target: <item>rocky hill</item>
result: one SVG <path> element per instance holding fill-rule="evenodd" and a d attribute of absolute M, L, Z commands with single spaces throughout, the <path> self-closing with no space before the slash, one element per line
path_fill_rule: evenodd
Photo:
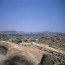
<path fill-rule="evenodd" d="M 38 43 L 46 44 L 53 47 L 55 46 L 55 47 L 64 49 L 65 51 L 65 34 L 59 34 L 61 35 L 50 37 L 43 37 L 38 40 Z"/>

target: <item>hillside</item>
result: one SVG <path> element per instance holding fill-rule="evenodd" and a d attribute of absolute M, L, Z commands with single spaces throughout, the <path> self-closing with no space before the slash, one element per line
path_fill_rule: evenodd
<path fill-rule="evenodd" d="M 43 37 L 38 40 L 38 43 L 46 44 L 53 47 L 56 46 L 57 48 L 61 48 L 61 49 L 65 50 L 65 34 L 59 34 L 61 35 L 50 37 Z"/>
<path fill-rule="evenodd" d="M 31 56 L 30 57 L 32 62 L 33 60 L 31 57 L 34 57 L 36 61 L 37 62 L 34 61 L 34 63 L 39 62 L 38 63 L 38 65 L 39 65 L 39 63 L 44 62 L 44 63 L 45 65 L 61 65 L 65 65 L 65 60 L 64 62 L 65 58 L 65 34 L 60 33 L 56 33 L 54 32 L 52 36 L 52 32 L 50 32 L 48 33 L 48 32 L 44 34 L 40 32 L 36 32 L 38 33 L 31 33 L 17 34 L 10 34 L 12 33 L 5 34 L 7 33 L 3 34 L 0 34 L 0 50 L 1 48 L 0 53 L 3 54 L 1 53 L 6 54 L 3 52 L 6 52 L 7 49 L 6 48 L 9 48 L 7 55 L 8 56 L 4 56 L 7 57 L 3 59 L 9 58 L 8 57 L 10 54 L 11 51 L 11 56 L 12 58 L 14 54 L 15 57 L 17 53 L 19 58 L 20 56 L 19 52 L 20 52 L 22 56 L 22 52 L 24 52 L 22 57 L 24 57 L 28 59 L 25 59 L 25 61 L 31 60 L 27 58 L 27 56 Z M 53 62 L 53 64 L 51 63 L 51 64 L 48 63 L 49 60 L 49 63 L 51 59 L 51 62 Z M 19 63 L 18 58 L 16 61 Z M 5 50 L 2 49 L 5 47 L 6 47 Z M 18 65 L 16 63 L 13 65 Z M 49 34 L 45 36 L 44 35 L 46 34 Z M 36 40 L 37 41 L 32 41 L 32 40 Z M 22 61 L 22 58 L 19 60 Z M 27 55 L 28 52 L 30 54 Z M 3 44 L 4 47 L 2 47 Z M 43 61 L 41 61 L 42 58 Z M 2 58 L 1 55 L 0 57 Z M 47 63 L 49 64 L 45 64 L 46 63 Z M 8 46 L 9 45 L 11 46 Z M 26 56 L 25 54 L 26 53 Z"/>

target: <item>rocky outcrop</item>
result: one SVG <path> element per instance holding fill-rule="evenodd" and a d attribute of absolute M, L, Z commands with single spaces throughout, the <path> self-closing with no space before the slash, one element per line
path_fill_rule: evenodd
<path fill-rule="evenodd" d="M 1 49 L 0 54 L 0 65 L 53 65 L 53 61 L 52 56 L 51 56 L 48 54 L 42 51 L 37 49 L 33 49 L 28 47 L 24 47 L 19 45 L 10 43 L 11 42 L 6 42 L 2 41 L 2 43 L 0 40 L 0 51 Z"/>

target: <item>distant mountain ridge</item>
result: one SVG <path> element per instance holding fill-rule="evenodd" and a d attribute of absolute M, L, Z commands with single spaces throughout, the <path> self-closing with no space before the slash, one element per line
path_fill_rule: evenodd
<path fill-rule="evenodd" d="M 36 32 L 26 33 L 29 34 L 37 35 L 48 36 L 55 36 L 63 34 L 64 33 L 58 32 L 50 32 L 46 31 L 48 32 Z"/>
<path fill-rule="evenodd" d="M 0 34 L 18 34 L 18 32 L 14 31 L 0 31 Z"/>
<path fill-rule="evenodd" d="M 25 37 L 28 36 L 37 37 L 41 38 L 40 37 L 48 36 L 52 37 L 50 36 L 56 36 L 64 33 L 56 32 L 47 32 L 49 31 L 45 32 L 33 32 L 27 33 L 14 31 L 0 31 L 0 34 L 14 34 L 18 35 L 16 34 L 20 35 L 18 34 L 25 36 Z"/>

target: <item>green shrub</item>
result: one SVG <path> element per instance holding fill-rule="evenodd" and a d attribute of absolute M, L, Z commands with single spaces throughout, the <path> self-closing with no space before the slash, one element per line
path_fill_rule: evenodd
<path fill-rule="evenodd" d="M 28 42 L 28 40 L 25 40 L 25 42 Z"/>
<path fill-rule="evenodd" d="M 36 40 L 29 40 L 32 42 L 36 42 Z"/>

